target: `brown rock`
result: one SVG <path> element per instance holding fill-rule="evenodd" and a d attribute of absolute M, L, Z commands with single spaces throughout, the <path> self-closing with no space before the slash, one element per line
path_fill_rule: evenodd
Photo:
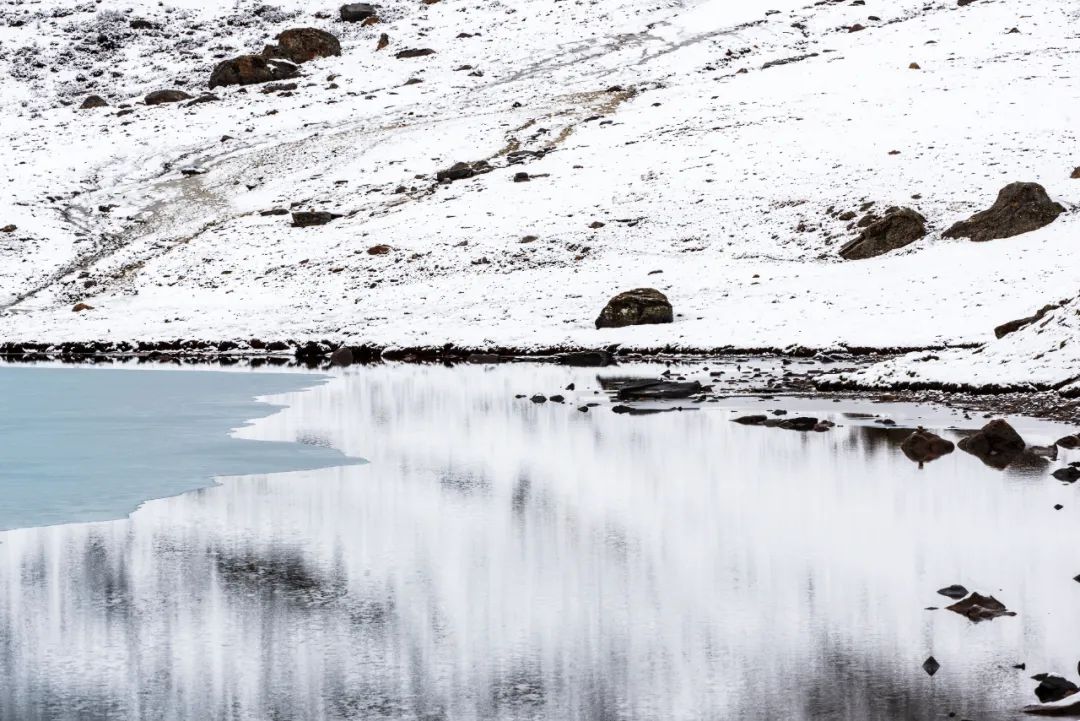
<path fill-rule="evenodd" d="M 921 464 L 935 460 L 952 452 L 955 447 L 953 443 L 919 426 L 915 432 L 904 440 L 901 445 L 901 451 L 911 460 Z"/>
<path fill-rule="evenodd" d="M 292 213 L 292 227 L 305 227 L 318 226 L 327 224 L 333 220 L 341 217 L 341 215 L 323 211 L 297 211 Z"/>
<path fill-rule="evenodd" d="M 389 246 L 384 244 L 381 244 L 370 247 L 366 252 L 370 255 L 385 255 L 391 252 L 392 248 Z"/>
<path fill-rule="evenodd" d="M 977 592 L 973 592 L 970 596 L 945 608 L 967 617 L 974 622 L 989 620 L 1003 616 L 1016 616 L 1015 612 L 1009 611 L 1002 603 L 992 596 L 983 596 Z"/>
<path fill-rule="evenodd" d="M 1059 304 L 1048 304 L 1042 308 L 1032 316 L 1011 321 L 998 326 L 994 330 L 996 338 L 1000 339 L 1013 332 L 1041 320 L 1050 312 L 1059 307 Z"/>
<path fill-rule="evenodd" d="M 1036 183 L 1012 183 L 1001 190 L 992 207 L 972 216 L 967 220 L 956 223 L 942 235 L 947 238 L 967 237 L 976 242 L 1012 237 L 1041 228 L 1051 223 L 1064 211 L 1064 207 L 1050 199 L 1043 187 Z"/>
<path fill-rule="evenodd" d="M 296 65 L 282 60 L 268 59 L 260 55 L 245 55 L 223 61 L 217 65 L 211 75 L 209 85 L 211 89 L 218 86 L 237 85 L 246 85 L 273 81 L 293 79 L 299 75 L 299 71 Z"/>
<path fill-rule="evenodd" d="M 91 109 L 103 107 L 107 107 L 109 102 L 97 95 L 89 95 L 80 106 L 80 109 Z"/>
<path fill-rule="evenodd" d="M 988 423 L 978 432 L 968 437 L 961 439 L 958 445 L 960 449 L 977 457 L 991 467 L 1002 469 L 1006 467 L 1020 456 L 1026 448 L 1026 444 L 1017 432 L 1005 420 L 997 419 Z"/>
<path fill-rule="evenodd" d="M 145 105 L 154 105 L 178 102 L 191 99 L 192 96 L 180 90 L 161 90 L 152 92 L 145 96 L 144 101 Z"/>
<path fill-rule="evenodd" d="M 80 302 L 73 306 L 72 311 L 77 313 L 87 311 L 95 309 L 86 303 Z"/>
<path fill-rule="evenodd" d="M 434 49 L 426 48 L 422 48 L 420 49 L 405 49 L 395 54 L 395 57 L 399 59 L 404 59 L 421 57 L 431 55 L 435 53 Z"/>
<path fill-rule="evenodd" d="M 846 260 L 854 260 L 870 258 L 904 247 L 926 235 L 925 218 L 913 209 L 905 208 L 889 208 L 883 217 L 870 222 L 856 238 L 842 247 L 838 253 Z"/>
<path fill-rule="evenodd" d="M 277 45 L 267 45 L 262 54 L 268 58 L 283 58 L 297 64 L 307 62 L 318 58 L 342 55 L 339 39 L 329 32 L 309 27 L 289 29 L 276 36 Z"/>
<path fill-rule="evenodd" d="M 11 233 L 17 231 L 17 226 L 13 224 L 8 224 L 0 228 L 0 232 L 7 233 Z"/>
<path fill-rule="evenodd" d="M 595 322 L 596 328 L 616 328 L 634 325 L 673 323 L 673 308 L 667 297 L 658 290 L 650 288 L 640 288 L 618 294 L 609 301 Z"/>
<path fill-rule="evenodd" d="M 372 4 L 366 3 L 354 3 L 341 6 L 340 11 L 340 17 L 342 21 L 351 22 L 365 21 L 376 15 L 376 8 Z"/>

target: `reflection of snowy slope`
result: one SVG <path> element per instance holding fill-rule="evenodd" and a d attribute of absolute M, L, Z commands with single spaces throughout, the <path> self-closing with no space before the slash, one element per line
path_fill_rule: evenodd
<path fill-rule="evenodd" d="M 1079 97 L 1069 58 L 1077 51 L 1075 6 L 1060 2 L 935 3 L 899 2 L 820 6 L 781 0 L 770 15 L 752 3 L 705 0 L 654 8 L 623 0 L 592 3 L 385 3 L 379 25 L 342 24 L 332 8 L 290 4 L 272 12 L 188 1 L 178 10 L 145 2 L 126 15 L 105 3 L 83 13 L 49 1 L 0 9 L 0 61 L 15 77 L 3 85 L 0 223 L 19 227 L 0 237 L 0 298 L 20 298 L 0 320 L 4 338 L 34 340 L 290 337 L 328 337 L 380 344 L 541 346 L 622 343 L 642 347 L 926 346 L 989 341 L 994 326 L 1076 292 L 1080 272 L 1070 258 L 1077 222 L 1071 211 L 1040 232 L 983 244 L 941 239 L 941 230 L 991 203 L 999 187 L 1014 180 L 1037 181 L 1069 209 L 1080 199 L 1080 181 L 1070 180 Z M 259 49 L 285 27 L 323 27 L 342 37 L 343 55 L 307 63 L 293 95 L 263 94 L 259 86 L 217 89 L 219 103 L 143 107 L 137 98 L 164 87 L 200 93 L 218 59 Z M 913 206 L 929 220 L 930 235 L 901 250 L 871 260 L 840 262 L 836 251 L 857 232 L 835 216 L 869 203 Z M 674 300 L 674 325 L 596 331 L 591 321 L 614 291 L 654 285 Z M 294 208 L 345 214 L 327 226 L 292 229 L 287 215 L 260 215 L 260 211 Z M 433 174 L 455 162 L 483 160 L 495 167 L 491 173 L 439 186 Z M 74 109 L 90 91 L 105 96 L 114 107 L 86 112 Z M 426 47 L 436 54 L 400 61 L 395 51 Z M 158 24 L 159 30 L 130 30 L 134 16 Z M 185 179 L 178 169 L 195 163 L 209 172 Z M 551 152 L 511 165 L 518 150 Z M 366 253 L 377 243 L 392 246 L 385 256 Z M 376 52 L 383 31 L 392 44 Z M 93 312 L 70 312 L 82 300 Z"/>

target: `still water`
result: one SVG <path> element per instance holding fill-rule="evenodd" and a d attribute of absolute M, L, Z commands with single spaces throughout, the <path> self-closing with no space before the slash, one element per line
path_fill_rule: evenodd
<path fill-rule="evenodd" d="M 285 387 L 247 423 L 209 447 L 192 483 L 234 444 L 259 443 L 270 456 L 316 450 L 315 470 L 267 473 L 257 453 L 242 476 L 218 477 L 218 484 L 146 503 L 122 520 L 22 528 L 0 533 L 0 717 L 3 721 L 404 719 L 685 720 L 830 719 L 1011 719 L 1033 700 L 1031 674 L 1049 670 L 1075 678 L 1080 651 L 1080 502 L 1076 490 L 1047 476 L 1054 465 L 1032 459 L 1000 472 L 959 451 L 919 468 L 897 448 L 909 431 L 877 424 L 886 415 L 902 426 L 920 423 L 952 438 L 981 424 L 940 409 L 807 399 L 734 397 L 689 411 L 643 416 L 615 415 L 600 388 L 602 375 L 656 375 L 658 368 L 591 370 L 527 365 L 459 368 L 397 366 L 345 369 L 303 391 Z M 954 582 L 997 597 L 1019 615 L 976 624 L 947 610 L 936 590 Z M 826 433 L 802 433 L 732 424 L 736 414 L 775 409 L 829 417 L 839 425 Z M 70 374 L 70 412 L 78 414 L 83 396 L 101 379 L 96 373 L 119 373 L 111 384 L 140 383 L 148 371 L 42 370 L 36 373 Z M 1028 441 L 1042 444 L 1064 434 L 1060 427 L 1016 422 Z M 226 373 L 241 393 L 260 393 L 258 373 Z M 563 393 L 569 402 L 535 404 L 514 395 Z M 162 466 L 176 467 L 187 453 L 167 444 Z M 30 434 L 23 440 L 48 456 L 61 450 Z M 932 654 L 942 666 L 932 678 L 920 666 Z M 10 422 L 34 410 L 15 406 L 6 413 Z M 595 399 L 603 404 L 583 413 L 576 408 Z"/>

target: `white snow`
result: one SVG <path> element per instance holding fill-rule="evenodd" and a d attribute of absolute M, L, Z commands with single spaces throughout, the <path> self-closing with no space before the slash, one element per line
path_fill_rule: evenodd
<path fill-rule="evenodd" d="M 0 143 L 0 224 L 19 228 L 0 237 L 0 299 L 19 299 L 0 314 L 0 339 L 9 340 L 328 338 L 387 345 L 674 347 L 926 347 L 993 342 L 993 327 L 1077 293 L 1080 265 L 1074 262 L 1080 182 L 1068 176 L 1079 163 L 1080 87 L 1076 75 L 1080 6 L 1063 0 L 943 2 L 870 0 L 861 6 L 776 0 L 767 6 L 730 0 L 650 3 L 445 0 L 432 5 L 390 0 L 372 28 L 336 21 L 336 7 L 290 1 L 252 21 L 255 3 L 117 1 L 77 6 L 42 0 L 0 9 Z M 1070 348 L 1077 320 L 1062 310 L 1051 332 L 1021 332 L 973 351 L 923 353 L 865 371 L 859 381 L 1057 382 L 1080 374 L 1080 353 Z M 260 93 L 260 86 L 216 89 L 220 103 L 143 107 L 146 92 L 176 86 L 198 95 L 218 58 L 260 50 L 282 28 L 320 26 L 342 37 L 343 55 L 307 63 L 294 96 Z M 990 205 L 1000 187 L 1017 180 L 1039 182 L 1069 211 L 1043 230 L 986 243 L 941 239 L 942 229 Z M 931 234 L 902 250 L 868 261 L 840 261 L 836 251 L 856 233 L 826 211 L 856 210 L 910 205 L 928 218 Z M 620 290 L 653 286 L 669 295 L 678 314 L 674 324 L 598 331 L 592 323 L 607 299 Z M 123 28 L 131 16 L 162 24 L 163 31 L 131 31 L 112 54 L 69 50 L 95 42 L 99 27 Z M 295 207 L 347 214 L 324 227 L 291 228 L 288 215 L 261 216 L 258 211 Z M 455 162 L 489 159 L 495 171 L 470 179 L 436 186 L 433 174 Z M 516 148 L 551 151 L 544 158 L 508 166 L 505 153 Z M 113 108 L 76 110 L 89 92 L 106 96 Z M 422 46 L 437 54 L 401 61 L 392 53 Z M 193 164 L 209 172 L 184 178 L 178 170 Z M 762 69 L 768 62 L 814 54 L 804 60 Z M 385 256 L 366 253 L 377 243 L 392 246 Z M 127 102 L 135 112 L 118 117 L 116 104 Z M 511 182 L 519 170 L 535 177 L 528 183 Z M 75 302 L 89 303 L 93 311 L 72 313 Z M 392 44 L 374 50 L 383 31 Z"/>

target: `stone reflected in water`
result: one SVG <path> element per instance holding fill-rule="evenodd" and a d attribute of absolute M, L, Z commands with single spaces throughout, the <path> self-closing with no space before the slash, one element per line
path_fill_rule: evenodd
<path fill-rule="evenodd" d="M 1054 514 L 1048 502 L 1071 490 L 1054 481 L 1021 483 L 957 452 L 918 469 L 899 451 L 899 429 L 865 429 L 842 417 L 828 433 L 773 432 L 729 422 L 733 416 L 764 412 L 758 405 L 643 416 L 615 415 L 606 404 L 582 414 L 576 408 L 599 397 L 598 370 L 545 367 L 352 367 L 331 384 L 291 397 L 289 410 L 257 421 L 241 435 L 266 440 L 316 439 L 371 465 L 223 479 L 223 485 L 149 503 L 124 521 L 18 530 L 0 534 L 0 718 L 32 721 L 163 718 L 184 721 L 295 719 L 832 719 L 1009 718 L 1032 699 L 1032 681 L 1011 666 L 1024 659 L 1033 669 L 1072 669 L 1080 631 L 1071 621 L 1078 589 L 1053 549 L 1076 545 L 1074 506 Z M 940 587 L 956 582 L 998 593 L 1021 615 L 976 625 L 953 613 L 925 610 Z M 826 418 L 839 410 L 831 401 L 796 413 Z M 567 403 L 531 404 L 528 396 L 562 392 Z M 954 419 L 916 419 L 942 435 Z M 921 666 L 931 653 L 942 668 L 931 680 Z"/>

